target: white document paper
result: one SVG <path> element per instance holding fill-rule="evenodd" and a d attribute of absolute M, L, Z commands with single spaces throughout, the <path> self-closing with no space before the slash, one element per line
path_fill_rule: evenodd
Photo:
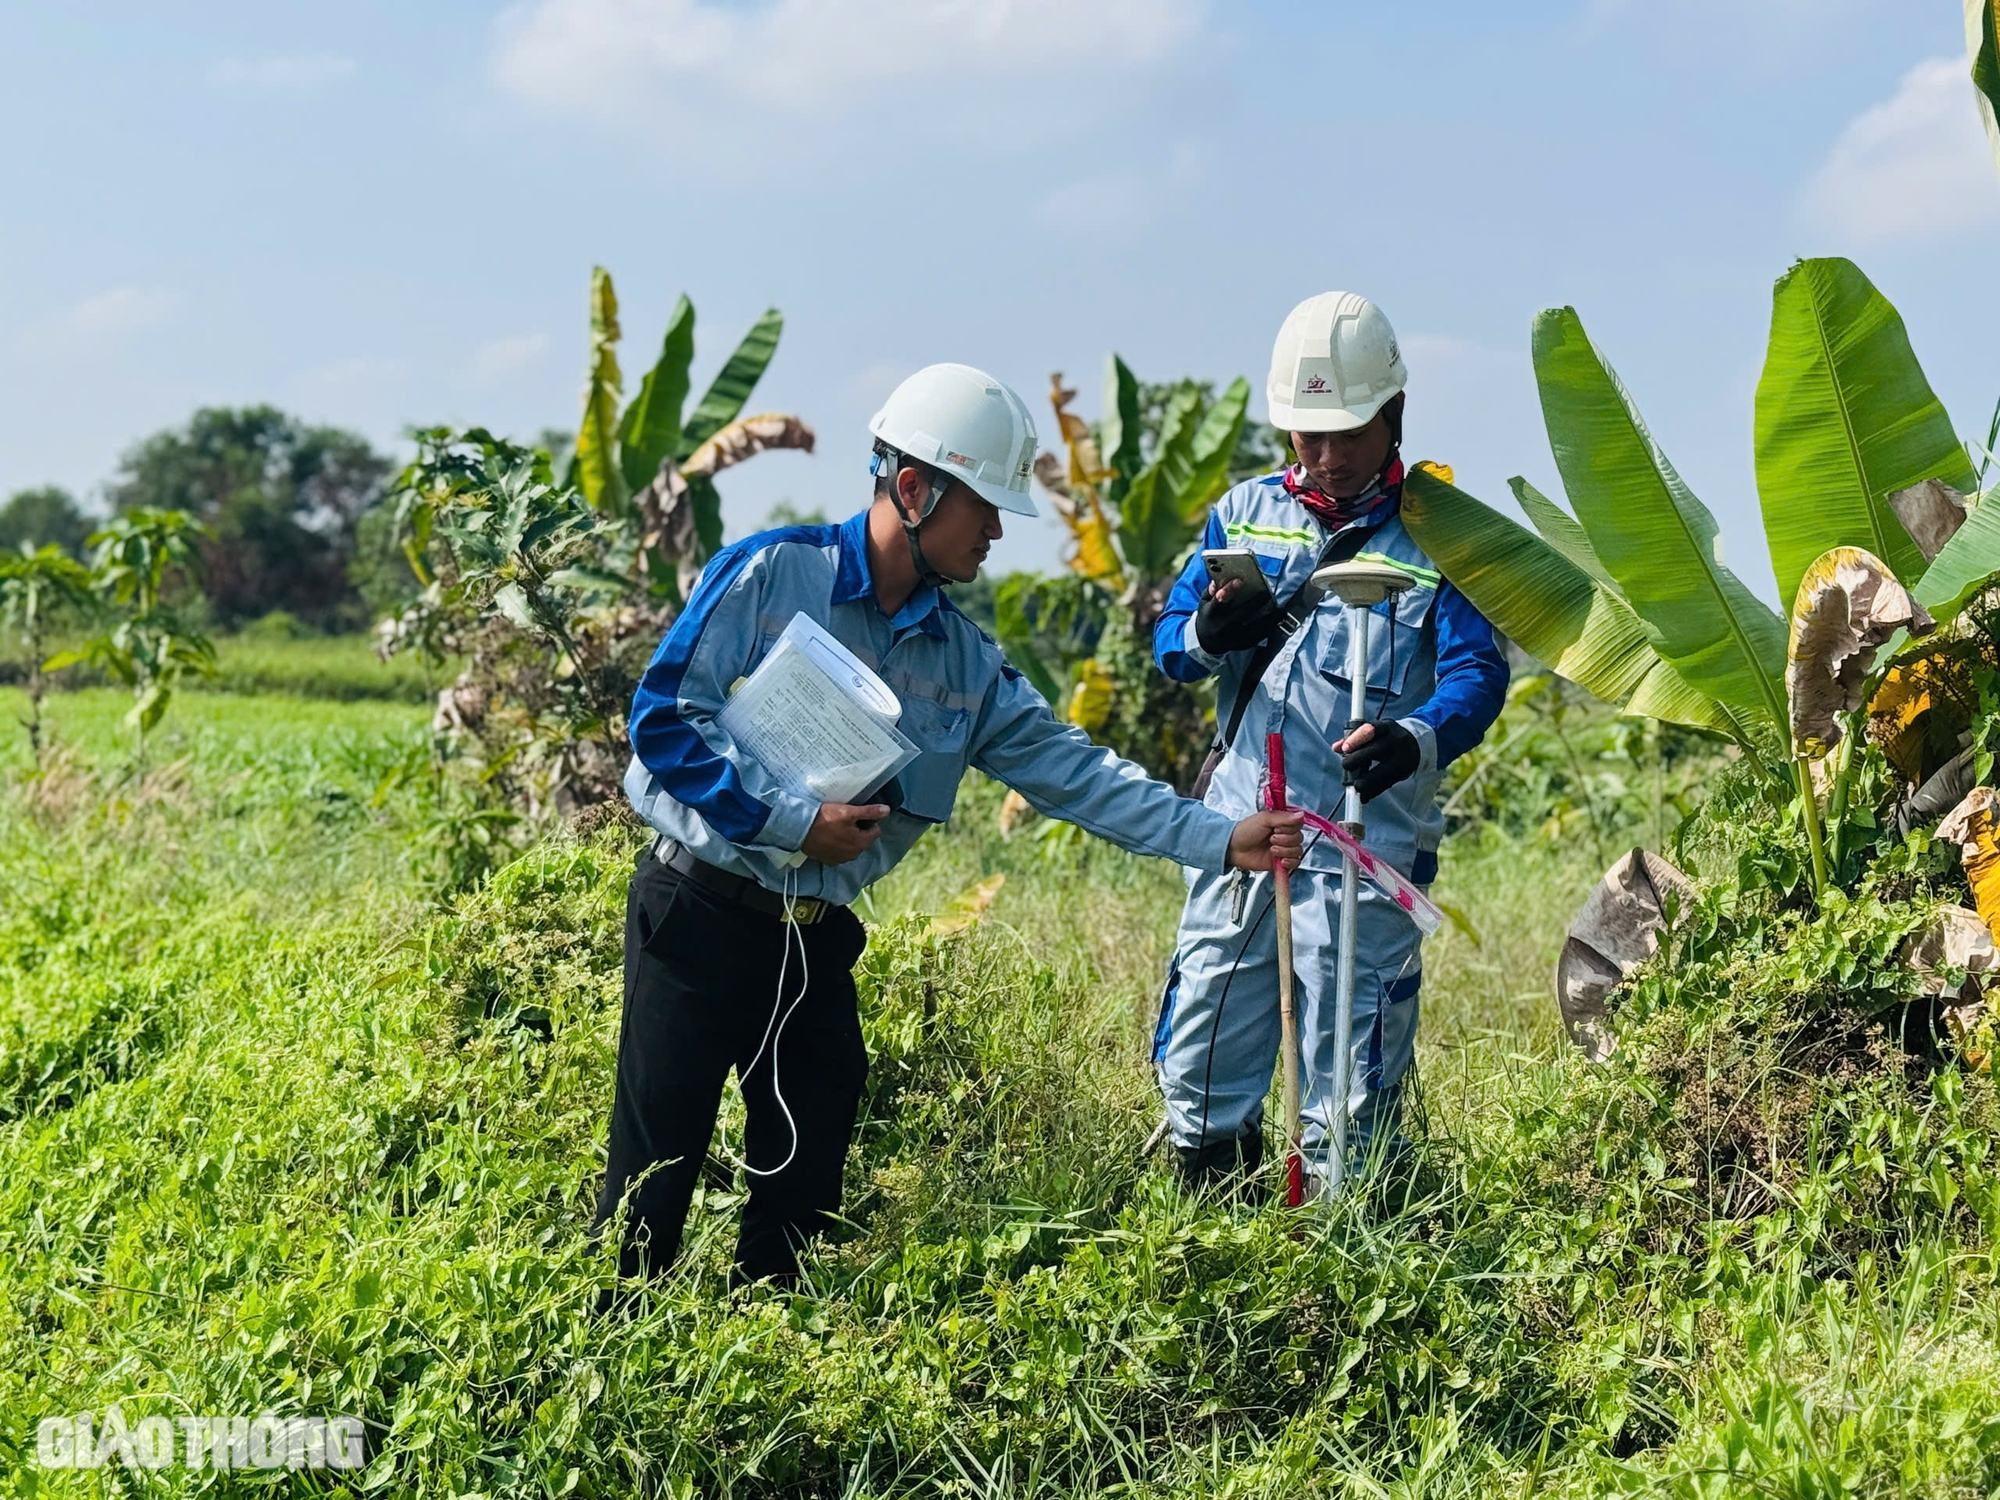
<path fill-rule="evenodd" d="M 807 614 L 798 613 L 767 656 L 733 692 L 716 720 L 730 738 L 790 793 L 813 801 L 848 803 L 877 788 L 913 760 L 920 750 L 895 727 L 902 709 L 895 694 L 880 677 Z"/>

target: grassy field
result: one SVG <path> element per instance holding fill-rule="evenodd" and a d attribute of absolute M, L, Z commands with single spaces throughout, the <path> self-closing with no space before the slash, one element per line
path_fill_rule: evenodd
<path fill-rule="evenodd" d="M 434 703 L 438 690 L 454 676 L 457 668 L 429 665 L 415 652 L 400 653 L 385 662 L 376 654 L 373 639 L 364 635 L 312 636 L 294 639 L 253 630 L 217 638 L 216 676 L 193 687 L 189 691 L 244 694 L 286 694 L 336 702 L 380 700 L 417 704 Z M 67 669 L 59 677 L 65 686 L 86 688 L 113 685 L 107 673 L 84 665 Z M 26 663 L 18 659 L 0 660 L 0 688 L 23 681 Z M 73 638 L 52 643 L 51 654 L 80 644 Z"/>
<path fill-rule="evenodd" d="M 1180 897 L 1178 872 L 1108 850 L 996 834 L 997 786 L 970 780 L 958 816 L 874 893 L 860 984 L 873 1069 L 848 1185 L 849 1230 L 814 1259 L 805 1292 L 725 1296 L 736 1187 L 702 1192 L 683 1264 L 632 1320 L 588 1316 L 607 1272 L 582 1237 L 599 1168 L 617 1029 L 623 884 L 640 837 L 628 828 L 550 838 L 473 890 L 439 902 L 422 882 L 428 813 L 389 774 L 424 736 L 421 705 L 206 693 L 178 699 L 140 776 L 127 769 L 117 693 L 56 697 L 49 716 L 71 749 L 39 778 L 7 741 L 0 855 L 0 1482 L 11 1494 L 265 1493 L 269 1475 L 42 1471 L 32 1459 L 35 1420 L 61 1411 L 358 1413 L 371 1428 L 368 1472 L 282 1476 L 288 1492 L 471 1495 L 1878 1495 L 2000 1494 L 1991 1087 L 1953 1071 L 1814 1091 L 1740 1039 L 1723 1013 L 1660 1013 L 1596 1070 L 1559 1042 L 1547 983 L 1563 924 L 1599 870 L 1577 844 L 1475 826 L 1448 848 L 1439 893 L 1464 915 L 1426 950 L 1422 1169 L 1413 1185 L 1358 1195 L 1329 1218 L 1189 1196 L 1139 1150 L 1157 1115 L 1143 1056 Z M 1772 1192 L 1746 1207 L 1715 1154 L 1748 1134 Z M 969 927 L 952 915 L 992 875 L 1006 880 Z"/>

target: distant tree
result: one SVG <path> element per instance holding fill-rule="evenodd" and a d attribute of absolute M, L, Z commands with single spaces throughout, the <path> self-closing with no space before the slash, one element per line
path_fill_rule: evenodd
<path fill-rule="evenodd" d="M 780 498 L 767 512 L 763 525 L 766 530 L 799 525 L 816 525 L 825 524 L 828 518 L 823 508 L 817 506 L 804 511 L 788 498 Z"/>
<path fill-rule="evenodd" d="M 271 406 L 199 409 L 185 426 L 155 434 L 129 450 L 107 492 L 114 510 L 123 513 L 143 509 L 182 510 L 203 526 L 201 584 L 217 623 L 232 628 L 280 607 L 322 630 L 363 624 L 361 599 L 348 574 L 361 518 L 379 499 L 394 465 L 358 435 L 332 427 L 310 426 Z"/>
<path fill-rule="evenodd" d="M 82 511 L 68 491 L 52 485 L 17 491 L 0 508 L 0 550 L 17 551 L 25 545 L 35 547 L 53 544 L 72 557 L 80 559 L 94 522 Z"/>

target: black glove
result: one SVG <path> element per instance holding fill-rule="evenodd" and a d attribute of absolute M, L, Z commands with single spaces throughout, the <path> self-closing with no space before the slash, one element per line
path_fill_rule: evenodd
<path fill-rule="evenodd" d="M 1250 593 L 1240 588 L 1228 601 L 1218 601 L 1211 590 L 1204 592 L 1199 603 L 1196 619 L 1196 634 L 1203 651 L 1219 656 L 1260 646 L 1283 613 L 1269 589 L 1260 589 Z"/>
<path fill-rule="evenodd" d="M 1367 743 L 1342 754 L 1343 782 L 1358 788 L 1362 800 L 1365 804 L 1414 773 L 1420 765 L 1421 748 L 1415 735 L 1396 720 L 1380 720 L 1373 723 L 1373 736 Z"/>

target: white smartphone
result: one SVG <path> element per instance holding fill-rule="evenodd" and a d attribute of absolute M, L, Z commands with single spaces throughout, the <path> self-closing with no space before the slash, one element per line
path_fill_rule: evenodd
<path fill-rule="evenodd" d="M 1218 584 L 1233 580 L 1239 584 L 1238 594 L 1232 598 L 1232 604 L 1249 599 L 1258 593 L 1270 594 L 1270 586 L 1254 552 L 1249 549 L 1234 548 L 1230 549 L 1204 549 L 1202 556 L 1212 581 Z"/>

